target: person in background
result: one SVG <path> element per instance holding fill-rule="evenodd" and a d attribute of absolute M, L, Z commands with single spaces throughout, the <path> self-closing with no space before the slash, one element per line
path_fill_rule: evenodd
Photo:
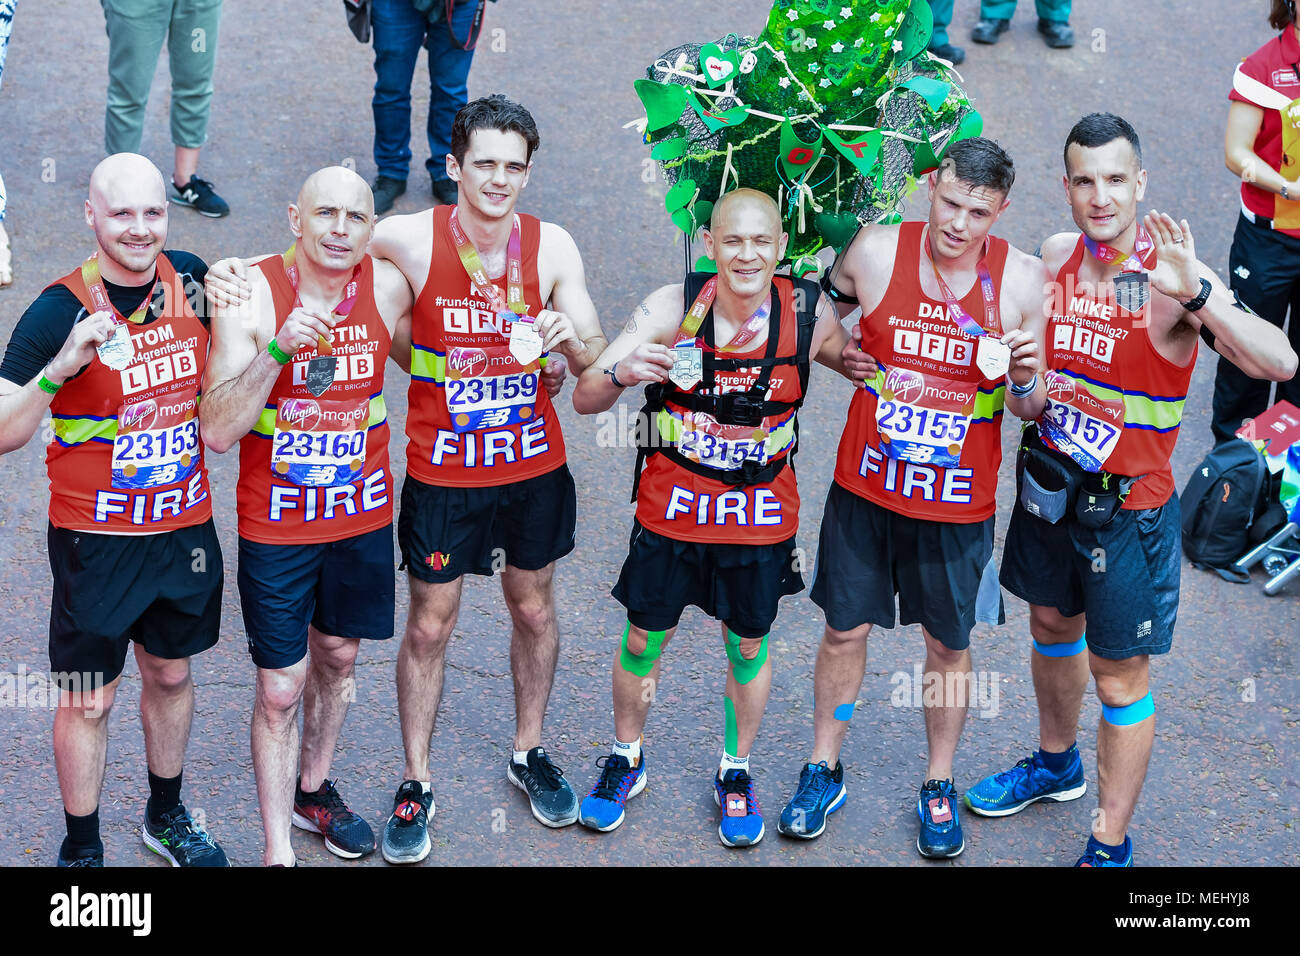
<path fill-rule="evenodd" d="M 6 193 L 3 178 L 0 176 L 0 288 L 9 285 L 13 280 L 10 243 L 4 224 L 6 209 Z M 17 0 L 0 0 L 0 84 L 3 79 L 3 71 L 8 42 L 16 9 Z"/>
<path fill-rule="evenodd" d="M 962 63 L 965 58 L 964 48 L 953 45 L 948 38 L 947 28 L 952 23 L 954 0 L 930 0 L 930 5 L 933 16 L 934 24 L 928 48 L 929 52 L 956 65 Z"/>
<path fill-rule="evenodd" d="M 1074 45 L 1074 34 L 1068 23 L 1071 10 L 1071 0 L 1034 0 L 1038 19 L 1038 30 L 1043 36 L 1048 46 L 1054 48 L 1068 48 Z M 1017 0 L 981 0 L 980 17 L 970 36 L 975 42 L 983 44 L 995 44 L 1001 34 L 1008 30 L 1017 5 Z"/>
<path fill-rule="evenodd" d="M 108 154 L 140 152 L 146 106 L 163 39 L 167 40 L 171 79 L 171 136 L 175 149 L 171 201 L 191 207 L 210 219 L 227 216 L 230 206 L 214 191 L 213 183 L 196 176 L 200 150 L 207 137 L 221 0 L 102 0 L 109 40 L 109 73 L 105 127 L 105 147 Z"/>
<path fill-rule="evenodd" d="M 372 102 L 375 132 L 373 153 L 378 175 L 372 186 L 377 216 L 386 213 L 405 192 L 412 154 L 410 147 L 411 111 L 411 85 L 420 47 L 426 48 L 430 81 L 430 96 L 427 131 L 430 155 L 425 164 L 432 181 L 432 196 L 435 205 L 456 205 L 458 189 L 446 170 L 446 156 L 451 150 L 450 137 L 453 118 L 467 102 L 467 80 L 482 21 L 485 0 L 374 0 L 371 12 L 376 80 Z"/>
<path fill-rule="evenodd" d="M 1229 255 L 1229 284 L 1242 303 L 1275 326 L 1282 327 L 1290 310 L 1289 340 L 1293 350 L 1300 351 L 1300 324 L 1295 316 L 1300 297 L 1300 177 L 1300 111 L 1286 118 L 1300 94 L 1300 37 L 1294 0 L 1272 0 L 1269 24 L 1280 32 L 1235 68 L 1225 138 L 1225 164 L 1242 179 L 1241 209 Z M 1216 376 L 1211 426 L 1216 443 L 1231 439 L 1245 418 L 1254 417 L 1269 408 L 1270 381 L 1252 379 L 1227 360 L 1220 357 Z M 1279 382 L 1275 398 L 1300 406 L 1300 381 Z"/>

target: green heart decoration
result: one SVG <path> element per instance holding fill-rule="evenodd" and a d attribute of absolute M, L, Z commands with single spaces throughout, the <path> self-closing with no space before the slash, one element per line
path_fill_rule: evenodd
<path fill-rule="evenodd" d="M 905 61 L 914 58 L 927 48 L 933 31 L 934 21 L 929 0 L 912 0 L 912 1 L 901 28 L 894 37 L 902 43 L 901 58 Z"/>
<path fill-rule="evenodd" d="M 816 214 L 815 221 L 816 229 L 827 242 L 831 246 L 838 250 L 842 249 L 852 238 L 859 226 L 857 218 L 851 213 L 830 213 L 825 212 Z"/>
<path fill-rule="evenodd" d="M 826 62 L 823 66 L 823 74 L 828 78 L 837 86 L 841 85 L 853 68 L 854 64 L 851 60 L 838 62 L 832 61 Z"/>
<path fill-rule="evenodd" d="M 724 51 L 715 43 L 709 43 L 701 46 L 699 62 L 707 84 L 711 88 L 719 88 L 739 74 L 740 55 L 734 50 Z"/>
<path fill-rule="evenodd" d="M 646 111 L 647 131 L 653 132 L 676 123 L 687 105 L 689 95 L 684 87 L 676 84 L 664 84 L 645 79 L 634 80 L 634 88 Z"/>
<path fill-rule="evenodd" d="M 674 184 L 668 191 L 665 198 L 665 206 L 668 212 L 672 213 L 685 207 L 690 203 L 697 191 L 697 185 L 693 179 L 683 179 Z"/>
<path fill-rule="evenodd" d="M 925 100 L 931 112 L 937 112 L 946 100 L 951 89 L 951 84 L 946 82 L 923 76 L 915 76 L 900 84 L 901 87 L 917 93 Z"/>
<path fill-rule="evenodd" d="M 825 14 L 830 11 L 832 4 L 832 0 L 806 0 L 806 5 L 821 14 Z"/>
<path fill-rule="evenodd" d="M 688 146 L 686 138 L 680 136 L 664 140 L 654 145 L 651 150 L 651 157 L 657 161 L 665 161 L 675 159 L 685 155 Z"/>
<path fill-rule="evenodd" d="M 713 133 L 725 127 L 737 127 L 749 117 L 748 109 L 744 106 L 738 106 L 722 111 L 718 111 L 707 106 L 697 97 L 692 94 L 688 94 L 688 101 L 706 127 Z"/>
<path fill-rule="evenodd" d="M 916 145 L 914 157 L 913 175 L 919 177 L 938 168 L 939 162 L 928 140 L 924 140 Z"/>
<path fill-rule="evenodd" d="M 688 208 L 680 208 L 672 213 L 671 218 L 675 225 L 689 236 L 693 237 L 696 231 L 702 226 L 707 224 L 713 210 L 713 203 L 708 201 L 700 201 Z"/>
<path fill-rule="evenodd" d="M 972 109 L 964 114 L 957 130 L 949 141 L 945 149 L 949 147 L 954 143 L 962 140 L 976 137 L 982 134 L 983 125 L 981 113 Z"/>

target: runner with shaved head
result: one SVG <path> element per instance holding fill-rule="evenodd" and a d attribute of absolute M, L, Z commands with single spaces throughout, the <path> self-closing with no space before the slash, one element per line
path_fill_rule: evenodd
<path fill-rule="evenodd" d="M 594 830 L 611 831 L 623 823 L 626 801 L 646 787 L 647 765 L 640 738 L 659 674 L 659 659 L 687 605 L 695 605 L 720 622 L 729 665 L 723 704 L 725 732 L 721 763 L 711 782 L 722 815 L 717 834 L 724 846 L 751 846 L 763 839 L 764 823 L 749 772 L 749 757 L 772 684 L 767 642 L 780 597 L 803 589 L 793 548 L 800 502 L 791 457 L 797 442 L 797 412 L 806 392 L 810 357 L 846 375 L 842 350 L 848 339 L 831 304 L 811 281 L 774 275 L 788 244 L 776 204 L 764 193 L 742 188 L 725 195 L 716 205 L 703 242 L 717 265 L 717 276 L 691 272 L 682 283 L 661 287 L 639 304 L 622 332 L 580 379 L 573 400 L 578 411 L 589 415 L 611 408 L 626 387 L 646 384 L 646 465 L 633 480 L 637 508 L 627 558 L 612 594 L 627 608 L 627 622 L 612 664 L 615 736 L 611 754 L 601 760 L 602 774 L 580 807 L 580 822 Z"/>
<path fill-rule="evenodd" d="M 351 693 L 351 678 L 361 639 L 390 639 L 394 629 L 393 483 L 388 453 L 389 431 L 383 393 L 385 364 L 390 354 L 404 369 L 409 353 L 410 288 L 395 266 L 365 254 L 374 226 L 373 199 L 366 181 L 347 168 L 331 167 L 312 173 L 287 211 L 293 242 L 285 253 L 261 258 L 248 272 L 252 295 L 243 304 L 217 307 L 213 314 L 213 344 L 201 417 L 205 442 L 218 453 L 240 445 L 240 475 L 237 494 L 240 552 L 238 582 L 250 653 L 258 669 L 252 732 L 252 751 L 266 842 L 263 861 L 268 865 L 294 865 L 289 824 L 322 834 L 328 851 L 347 859 L 373 852 L 376 838 L 368 824 L 345 805 L 328 773 Z M 297 711 L 305 700 L 303 731 L 298 741 Z"/>
<path fill-rule="evenodd" d="M 0 454 L 20 449 L 50 414 L 46 462 L 50 481 L 48 550 L 53 578 L 49 643 L 51 681 L 61 689 L 54 721 L 54 752 L 68 832 L 56 859 L 59 866 L 104 866 L 98 807 L 105 770 L 108 717 L 132 641 L 141 679 L 140 702 L 150 792 L 142 833 L 146 845 L 176 866 L 227 866 L 226 856 L 181 803 L 182 769 L 195 702 L 189 658 L 217 643 L 223 582 L 222 556 L 213 524 L 197 411 L 209 339 L 206 319 L 193 311 L 186 293 L 200 288 L 207 266 L 188 252 L 166 251 L 167 203 L 162 175 L 146 158 L 135 154 L 115 154 L 101 161 L 92 174 L 84 215 L 97 243 L 86 262 L 45 289 L 20 318 L 0 366 Z"/>

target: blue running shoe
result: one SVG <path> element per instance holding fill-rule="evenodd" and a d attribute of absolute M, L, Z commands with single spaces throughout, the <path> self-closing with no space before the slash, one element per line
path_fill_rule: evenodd
<path fill-rule="evenodd" d="M 843 781 L 844 768 L 839 761 L 833 771 L 824 760 L 816 764 L 807 763 L 801 772 L 798 790 L 783 810 L 778 821 L 778 832 L 786 836 L 804 839 L 815 839 L 825 830 L 828 815 L 841 807 L 847 799 L 847 790 Z"/>
<path fill-rule="evenodd" d="M 1084 854 L 1076 863 L 1074 867 L 1099 867 L 1103 866 L 1118 867 L 1133 867 L 1131 838 L 1126 835 L 1123 847 L 1124 852 L 1121 860 L 1114 857 L 1109 849 L 1090 835 Z"/>
<path fill-rule="evenodd" d="M 916 847 L 921 855 L 930 858 L 952 858 L 964 851 L 964 840 L 958 816 L 956 799 L 957 795 L 952 779 L 938 780 L 931 779 L 925 782 L 920 792 L 917 807 L 921 825 Z"/>
<path fill-rule="evenodd" d="M 721 810 L 721 819 L 718 831 L 720 841 L 727 847 L 744 847 L 754 845 L 761 841 L 765 831 L 764 821 L 754 791 L 752 779 L 746 771 L 738 769 L 730 769 L 720 781 L 714 773 L 715 800 Z"/>
<path fill-rule="evenodd" d="M 585 826 L 601 832 L 613 831 L 624 821 L 624 810 L 628 800 L 642 791 L 646 785 L 646 759 L 643 751 L 636 768 L 632 768 L 625 757 L 612 754 L 597 761 L 597 766 L 602 768 L 602 775 L 579 807 L 579 822 Z"/>
<path fill-rule="evenodd" d="M 1037 750 L 1031 757 L 1021 760 L 1011 769 L 993 774 L 967 790 L 964 796 L 966 806 L 979 815 L 993 817 L 1007 816 L 1017 813 L 1036 801 L 1045 800 L 1060 802 L 1073 800 L 1083 796 L 1087 789 L 1082 763 L 1076 747 L 1071 747 L 1072 759 L 1067 771 L 1057 774 L 1047 769 L 1039 758 Z"/>

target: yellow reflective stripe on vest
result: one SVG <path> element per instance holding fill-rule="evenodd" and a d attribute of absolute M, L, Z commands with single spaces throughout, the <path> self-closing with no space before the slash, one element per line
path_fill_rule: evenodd
<path fill-rule="evenodd" d="M 681 419 L 666 408 L 659 411 L 656 422 L 658 433 L 663 444 L 678 445 L 685 429 Z M 793 413 L 787 421 L 770 432 L 765 443 L 765 452 L 768 458 L 778 455 L 793 441 L 794 433 L 795 417 Z"/>
<path fill-rule="evenodd" d="M 114 440 L 117 433 L 118 422 L 116 418 L 102 419 L 72 417 L 52 416 L 52 425 L 55 436 L 65 445 L 77 445 L 96 438 Z"/>
<path fill-rule="evenodd" d="M 410 372 L 412 376 L 441 382 L 445 380 L 445 356 L 412 346 L 411 353 Z"/>
<path fill-rule="evenodd" d="M 1006 385 L 1002 380 L 991 392 L 977 391 L 971 416 L 971 423 L 988 422 L 993 420 L 996 414 L 1004 409 Z M 868 389 L 879 399 L 880 392 L 884 387 L 886 373 L 878 368 L 875 378 L 866 381 Z"/>
<path fill-rule="evenodd" d="M 1168 431 L 1180 425 L 1186 399 L 1153 400 L 1145 395 L 1126 393 L 1120 389 L 1104 386 L 1083 379 L 1064 370 L 1058 370 L 1057 374 L 1068 376 L 1074 380 L 1077 387 L 1084 387 L 1094 396 L 1101 400 L 1109 401 L 1122 400 L 1125 407 L 1125 426 L 1141 427 L 1163 431 Z"/>
<path fill-rule="evenodd" d="M 273 437 L 277 415 L 277 408 L 264 408 L 252 429 L 256 433 L 265 437 Z M 370 415 L 367 428 L 372 428 L 385 421 L 387 416 L 385 401 L 382 394 L 370 399 Z"/>

